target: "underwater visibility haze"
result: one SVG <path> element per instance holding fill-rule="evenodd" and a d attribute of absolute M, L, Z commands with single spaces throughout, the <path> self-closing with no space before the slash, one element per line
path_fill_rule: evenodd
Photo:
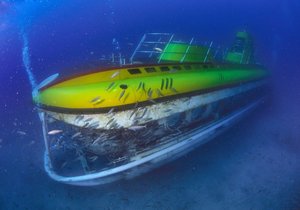
<path fill-rule="evenodd" d="M 152 0 L 105 0 L 101 1 L 57 0 L 0 0 L 0 205 L 0 209 L 292 209 L 300 209 L 300 87 L 299 59 L 300 53 L 300 4 L 297 0 L 254 1 L 220 0 L 212 1 Z"/>

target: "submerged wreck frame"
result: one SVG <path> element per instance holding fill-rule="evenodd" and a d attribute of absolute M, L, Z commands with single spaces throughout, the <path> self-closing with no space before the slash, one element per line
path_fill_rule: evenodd
<path fill-rule="evenodd" d="M 245 115 L 265 101 L 267 89 L 267 72 L 262 66 L 253 63 L 252 42 L 247 32 L 237 32 L 236 41 L 232 48 L 225 54 L 218 48 L 214 49 L 212 41 L 208 46 L 198 45 L 193 38 L 187 43 L 175 40 L 173 34 L 150 33 L 144 36 L 130 59 L 131 64 L 111 67 L 107 69 L 98 69 L 94 72 L 68 78 L 61 78 L 57 80 L 58 74 L 52 75 L 40 84 L 33 92 L 33 98 L 39 110 L 39 114 L 42 125 L 45 146 L 44 165 L 45 170 L 50 177 L 56 181 L 72 185 L 89 186 L 109 183 L 122 179 L 130 179 L 181 156 L 213 138 L 231 126 Z M 145 54 L 148 61 L 141 59 Z"/>
<path fill-rule="evenodd" d="M 53 164 L 50 141 L 48 133 L 49 132 L 46 118 L 47 114 L 41 111 L 40 114 L 40 118 L 42 122 L 43 134 L 46 147 L 44 158 L 44 164 L 45 170 L 51 178 L 59 182 L 73 185 L 90 186 L 109 183 L 122 179 L 130 179 L 148 171 L 165 163 L 173 160 L 181 156 L 200 145 L 208 141 L 227 129 L 240 119 L 259 105 L 264 102 L 265 98 L 263 96 L 254 100 L 250 103 L 225 116 L 219 116 L 219 118 L 214 118 L 212 123 L 206 123 L 203 127 L 203 125 L 194 128 L 171 136 L 172 140 L 170 141 L 165 141 L 161 144 L 158 144 L 150 149 L 133 156 L 125 161 L 96 170 L 92 171 L 87 171 L 86 169 L 87 160 L 79 161 L 83 172 L 80 176 L 77 174 L 73 176 L 67 175 L 67 176 L 59 174 Z"/>

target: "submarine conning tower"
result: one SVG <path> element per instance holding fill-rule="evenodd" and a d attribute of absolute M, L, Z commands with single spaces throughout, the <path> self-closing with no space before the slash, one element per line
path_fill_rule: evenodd
<path fill-rule="evenodd" d="M 253 44 L 252 39 L 248 32 L 244 31 L 238 31 L 236 34 L 235 40 L 232 46 L 229 50 L 227 54 L 225 56 L 225 61 L 232 63 L 247 64 L 249 64 L 254 63 L 253 52 Z"/>

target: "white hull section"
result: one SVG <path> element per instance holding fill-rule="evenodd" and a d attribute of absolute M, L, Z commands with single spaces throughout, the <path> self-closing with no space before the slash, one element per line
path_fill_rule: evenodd
<path fill-rule="evenodd" d="M 54 170 L 51 164 L 51 160 L 48 147 L 46 147 L 44 166 L 46 171 L 50 177 L 59 182 L 74 185 L 89 186 L 109 183 L 121 179 L 128 179 L 134 177 L 150 170 L 162 164 L 175 159 L 179 157 L 216 136 L 242 117 L 244 115 L 256 107 L 263 102 L 263 98 L 261 98 L 227 116 L 204 127 L 192 129 L 188 132 L 177 135 L 172 138 L 172 141 L 159 145 L 152 149 L 131 158 L 130 161 L 124 164 L 97 172 L 83 175 L 66 177 L 58 175 Z M 238 88 L 233 88 L 215 92 L 212 97 L 212 93 L 200 96 L 191 97 L 186 101 L 181 101 L 180 105 L 173 102 L 168 107 L 180 112 L 191 108 L 200 104 L 210 103 L 219 100 L 228 95 L 233 95 L 258 86 L 262 84 L 259 83 L 254 83 Z M 114 118 L 118 117 L 120 125 L 129 126 L 132 124 L 128 123 L 122 122 L 122 118 L 127 117 L 131 115 L 130 111 L 115 114 Z M 44 132 L 44 138 L 47 139 L 45 118 L 41 116 Z M 64 119 L 68 121 L 72 124 L 77 115 L 72 116 L 64 116 Z M 98 115 L 94 117 L 101 121 L 100 118 L 105 120 L 105 113 L 104 116 Z M 148 115 L 153 117 L 152 108 L 148 108 L 152 114 Z M 154 109 L 159 109 L 160 104 L 155 104 L 156 108 Z M 158 119 L 163 116 L 156 115 L 155 117 Z M 105 127 L 103 122 L 101 125 Z M 175 108 L 174 106 L 179 106 Z"/>

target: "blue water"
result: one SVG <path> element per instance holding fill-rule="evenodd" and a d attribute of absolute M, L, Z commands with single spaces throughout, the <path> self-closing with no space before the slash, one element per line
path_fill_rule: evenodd
<path fill-rule="evenodd" d="M 22 40 L 23 44 L 22 49 L 22 60 L 24 65 L 24 69 L 25 69 L 31 86 L 32 91 L 36 86 L 37 86 L 35 78 L 33 74 L 31 65 L 29 47 L 28 38 L 27 33 L 21 30 Z"/>
<path fill-rule="evenodd" d="M 300 81 L 300 66 L 299 62 L 300 50 L 300 4 L 298 0 L 250 1 L 168 0 L 160 1 L 130 0 L 126 1 L 118 0 L 89 1 L 69 0 L 62 1 L 56 0 L 0 1 L 0 209 L 288 209 L 295 210 L 300 209 Z M 252 33 L 255 43 L 257 60 L 268 68 L 272 74 L 272 100 L 253 114 L 221 136 L 176 161 L 135 179 L 98 187 L 84 188 L 69 186 L 52 181 L 43 171 L 43 155 L 44 149 L 40 122 L 31 100 L 32 87 L 54 73 L 70 74 L 92 66 L 102 56 L 111 52 L 113 37 L 119 41 L 122 52 L 129 56 L 143 34 L 147 32 L 168 32 L 190 37 L 194 36 L 204 40 L 211 40 L 228 47 L 233 40 L 234 33 L 240 29 L 245 29 Z"/>

